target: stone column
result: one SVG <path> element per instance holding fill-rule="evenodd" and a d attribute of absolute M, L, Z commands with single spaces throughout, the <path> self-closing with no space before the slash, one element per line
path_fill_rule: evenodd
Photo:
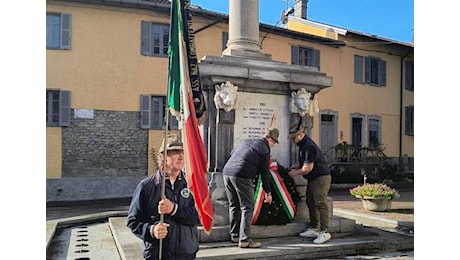
<path fill-rule="evenodd" d="M 262 53 L 259 38 L 259 0 L 229 0 L 229 39 L 227 44 L 227 48 L 223 51 L 223 55 L 250 57 L 262 59 L 271 59 L 271 55 Z"/>

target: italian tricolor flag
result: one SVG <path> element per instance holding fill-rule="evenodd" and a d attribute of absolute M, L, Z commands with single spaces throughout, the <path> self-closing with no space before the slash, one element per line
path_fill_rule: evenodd
<path fill-rule="evenodd" d="M 287 188 L 285 185 L 283 180 L 278 172 L 278 166 L 277 162 L 272 160 L 269 167 L 270 177 L 271 182 L 274 189 L 272 189 L 272 194 L 275 193 L 279 197 L 282 204 L 287 217 L 291 220 L 294 218 L 296 210 L 296 206 L 293 201 Z M 252 224 L 256 223 L 259 216 L 264 201 L 265 193 L 263 190 L 261 177 L 259 174 L 259 178 L 257 182 L 254 197 L 255 206 L 253 215 Z"/>
<path fill-rule="evenodd" d="M 195 206 L 199 214 L 204 230 L 208 235 L 211 231 L 214 215 L 206 177 L 207 171 L 207 159 L 205 147 L 199 130 L 199 126 L 197 116 L 204 117 L 205 107 L 196 59 L 195 47 L 192 35 L 191 22 L 189 10 L 189 0 L 172 0 L 171 13 L 171 24 L 168 54 L 169 54 L 168 97 L 167 104 L 172 114 L 176 116 L 181 124 L 182 141 L 184 145 L 185 169 L 189 188 L 194 196 L 195 202 Z M 197 114 L 196 107 L 200 109 Z"/>

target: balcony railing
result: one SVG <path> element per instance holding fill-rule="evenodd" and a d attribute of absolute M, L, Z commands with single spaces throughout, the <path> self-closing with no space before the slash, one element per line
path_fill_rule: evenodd
<path fill-rule="evenodd" d="M 377 165 L 382 163 L 388 160 L 388 157 L 384 154 L 382 146 L 376 147 L 355 147 L 347 145 L 339 144 L 326 151 L 325 153 L 327 160 L 330 165 L 335 164 L 373 164 Z"/>

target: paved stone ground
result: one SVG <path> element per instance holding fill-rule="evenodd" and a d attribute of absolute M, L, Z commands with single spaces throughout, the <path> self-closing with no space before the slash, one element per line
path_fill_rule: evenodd
<path fill-rule="evenodd" d="M 374 216 L 399 221 L 414 221 L 414 191 L 413 187 L 407 187 L 405 188 L 397 188 L 400 192 L 400 198 L 396 199 L 392 202 L 392 210 L 385 212 L 377 212 L 369 211 L 364 209 L 360 200 L 350 195 L 347 188 L 333 189 L 330 191 L 329 196 L 333 198 L 333 208 L 338 209 L 351 210 L 358 213 L 366 214 L 370 214 Z M 84 202 L 75 203 L 77 202 L 62 204 L 47 204 L 46 213 L 46 220 L 53 220 L 57 219 L 110 211 L 127 211 L 129 208 L 130 199 L 114 199 L 116 200 L 111 200 Z"/>
<path fill-rule="evenodd" d="M 365 210 L 360 200 L 349 195 L 348 190 L 344 189 L 333 191 L 331 191 L 330 195 L 333 199 L 333 207 L 336 208 L 351 210 L 358 213 L 375 215 L 373 216 L 400 221 L 408 221 L 406 222 L 414 221 L 414 193 L 413 188 L 404 188 L 400 190 L 400 198 L 395 199 L 392 203 L 391 210 L 384 212 L 376 212 Z"/>
<path fill-rule="evenodd" d="M 348 193 L 348 188 L 333 188 L 329 194 L 333 199 L 334 215 L 347 214 L 351 212 L 357 216 L 367 216 L 363 219 L 355 218 L 357 223 L 372 227 L 381 224 L 383 220 L 393 221 L 397 223 L 401 222 L 406 223 L 412 223 L 412 229 L 402 231 L 413 235 L 414 209 L 414 187 L 398 188 L 402 197 L 392 202 L 392 210 L 385 212 L 376 212 L 368 211 L 364 209 L 360 200 L 355 198 Z M 129 199 L 119 199 L 107 201 L 97 201 L 61 204 L 47 204 L 46 215 L 46 221 L 52 220 L 76 217 L 84 215 L 114 211 L 120 212 L 127 211 L 129 207 Z M 386 259 L 405 260 L 414 259 L 414 251 L 407 251 L 403 252 L 395 251 L 390 252 L 381 252 L 370 255 L 351 255 L 328 258 L 322 260 L 333 259 Z M 373 217 L 377 219 L 375 222 L 367 220 Z"/>

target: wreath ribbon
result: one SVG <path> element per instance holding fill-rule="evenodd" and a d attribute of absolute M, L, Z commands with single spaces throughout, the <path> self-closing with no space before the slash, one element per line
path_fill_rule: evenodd
<path fill-rule="evenodd" d="M 282 204 L 283 208 L 287 215 L 290 221 L 294 218 L 296 207 L 292 199 L 290 194 L 285 185 L 283 180 L 278 172 L 278 165 L 276 161 L 271 161 L 269 169 L 270 175 L 270 179 L 274 186 L 275 191 L 279 198 Z M 260 175 L 259 176 L 254 195 L 254 199 L 255 203 L 253 216 L 252 220 L 252 224 L 255 224 L 260 214 L 261 209 L 264 201 L 265 193 L 262 187 L 262 179 Z"/>

